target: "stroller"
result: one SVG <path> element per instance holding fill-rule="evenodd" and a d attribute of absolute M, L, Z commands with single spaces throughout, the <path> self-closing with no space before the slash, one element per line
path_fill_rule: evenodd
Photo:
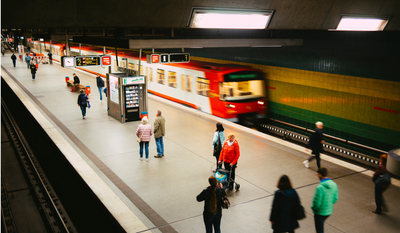
<path fill-rule="evenodd" d="M 231 182 L 234 182 L 235 186 L 235 190 L 238 191 L 239 191 L 240 187 L 240 184 L 236 183 L 235 181 L 230 178 L 231 177 L 230 175 L 232 171 L 232 169 L 228 171 L 228 170 L 220 168 L 218 168 L 215 173 L 214 176 L 217 180 L 219 184 L 220 182 L 223 186 L 224 191 L 225 190 L 230 186 Z M 229 181 L 228 179 L 229 176 Z M 233 188 L 233 185 L 232 186 Z"/>

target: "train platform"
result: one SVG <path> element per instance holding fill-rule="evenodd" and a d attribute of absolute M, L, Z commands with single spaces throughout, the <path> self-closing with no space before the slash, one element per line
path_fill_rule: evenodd
<path fill-rule="evenodd" d="M 288 142 L 157 97 L 149 95 L 148 103 L 149 111 L 149 123 L 153 126 L 156 111 L 160 109 L 166 120 L 165 153 L 164 158 L 157 159 L 152 156 L 157 153 L 154 138 L 150 142 L 150 162 L 139 161 L 139 149 L 135 134 L 139 122 L 131 122 L 122 124 L 108 115 L 106 101 L 99 102 L 99 94 L 96 88 L 95 76 L 76 69 L 63 68 L 56 62 L 52 65 L 40 65 L 36 77 L 36 81 L 32 81 L 30 72 L 23 61 L 17 61 L 17 67 L 12 66 L 9 53 L 1 59 L 2 76 L 71 163 L 127 232 L 205 232 L 202 216 L 203 204 L 196 201 L 196 197 L 208 184 L 208 178 L 212 173 L 214 162 L 211 143 L 216 122 L 221 122 L 225 128 L 225 135 L 231 132 L 235 133 L 241 153 L 236 172 L 236 180 L 241 186 L 240 190 L 227 192 L 232 206 L 227 210 L 223 210 L 221 228 L 223 232 L 272 232 L 269 220 L 272 202 L 278 179 L 283 174 L 288 175 L 299 195 L 307 216 L 304 220 L 299 221 L 300 227 L 296 232 L 315 232 L 312 212 L 310 208 L 315 189 L 319 182 L 316 172 L 317 168 L 314 161 L 308 170 L 302 163 L 309 155 L 302 147 Z M 390 211 L 378 216 L 370 212 L 375 208 L 374 197 L 374 185 L 371 178 L 373 171 L 322 154 L 322 165 L 329 170 L 329 177 L 339 185 L 339 199 L 332 214 L 325 222 L 325 232 L 398 232 L 400 228 L 400 181 L 392 178 L 392 186 L 383 194 Z M 64 77 L 77 73 L 82 84 L 92 86 L 91 108 L 87 110 L 87 118 L 83 120 L 77 102 L 78 93 L 71 93 L 66 86 Z"/>

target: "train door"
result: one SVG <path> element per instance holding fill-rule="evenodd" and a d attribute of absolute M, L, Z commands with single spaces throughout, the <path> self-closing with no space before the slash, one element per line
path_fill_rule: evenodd
<path fill-rule="evenodd" d="M 196 104 L 195 102 L 194 95 L 195 97 L 194 88 L 194 80 L 195 74 L 194 72 L 189 70 L 185 70 L 185 71 L 181 73 L 179 82 L 180 84 L 179 88 L 180 92 L 181 99 L 187 102 L 192 104 Z"/>
<path fill-rule="evenodd" d="M 204 73 L 196 75 L 195 77 L 196 87 L 195 97 L 196 95 L 196 103 L 199 109 L 199 110 L 203 111 L 207 113 L 211 113 L 211 108 L 209 96 L 210 86 L 210 80 L 206 78 L 205 77 Z"/>

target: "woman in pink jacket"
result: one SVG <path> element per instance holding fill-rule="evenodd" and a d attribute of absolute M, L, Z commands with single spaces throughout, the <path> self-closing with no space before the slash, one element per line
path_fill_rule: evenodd
<path fill-rule="evenodd" d="M 143 117 L 142 122 L 143 123 L 139 125 L 136 132 L 137 137 L 140 139 L 140 144 L 139 142 L 140 148 L 140 158 L 139 158 L 142 162 L 143 158 L 143 146 L 145 146 L 146 160 L 148 163 L 149 159 L 149 143 L 151 139 L 152 133 L 153 132 L 152 129 L 151 125 L 148 124 L 148 120 L 147 117 Z"/>

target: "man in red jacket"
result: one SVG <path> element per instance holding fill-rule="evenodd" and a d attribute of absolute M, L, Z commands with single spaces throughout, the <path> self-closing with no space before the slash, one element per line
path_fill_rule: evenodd
<path fill-rule="evenodd" d="M 232 182 L 229 182 L 229 186 L 228 188 L 232 190 L 235 178 L 235 170 L 237 166 L 237 162 L 240 156 L 240 152 L 239 147 L 237 140 L 235 140 L 235 136 L 232 132 L 227 136 L 228 140 L 226 140 L 224 144 L 220 155 L 218 164 L 220 164 L 224 161 L 224 166 L 227 171 L 228 169 L 228 171 L 232 169 L 230 178 L 228 175 L 228 181 L 231 181 L 232 178 Z"/>

